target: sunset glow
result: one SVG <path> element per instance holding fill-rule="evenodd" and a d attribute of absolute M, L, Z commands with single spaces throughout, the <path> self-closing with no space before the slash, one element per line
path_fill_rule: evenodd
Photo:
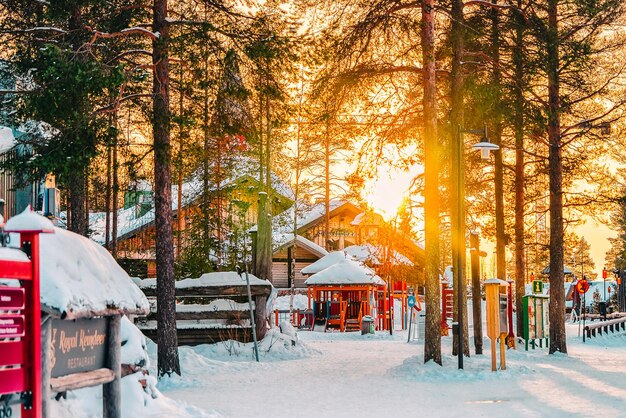
<path fill-rule="evenodd" d="M 403 200 L 407 195 L 411 183 L 414 178 L 424 170 L 421 166 L 417 166 L 408 171 L 399 170 L 391 167 L 381 168 L 378 178 L 366 184 L 365 189 L 364 198 L 375 210 L 383 215 L 385 219 L 390 219 L 394 217 Z"/>

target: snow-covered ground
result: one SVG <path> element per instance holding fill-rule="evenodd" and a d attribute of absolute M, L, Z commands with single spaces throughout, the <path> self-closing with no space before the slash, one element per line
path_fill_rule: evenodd
<path fill-rule="evenodd" d="M 578 335 L 578 324 L 567 324 L 569 355 L 548 355 L 546 348 L 525 352 L 523 347 L 507 351 L 507 370 L 492 372 L 488 338 L 484 340 L 485 355 L 466 357 L 464 371 L 457 370 L 457 359 L 451 355 L 451 337 L 442 337 L 443 365 L 423 364 L 423 340 L 408 342 L 406 331 L 396 331 L 392 337 L 385 331 L 363 336 L 358 333 L 332 333 L 298 332 L 298 341 L 295 347 L 276 330 L 272 330 L 260 346 L 260 363 L 254 362 L 252 344 L 225 343 L 180 348 L 183 377 L 164 378 L 156 385 L 162 395 L 156 399 L 145 396 L 146 407 L 124 409 L 125 417 L 321 417 L 375 417 L 430 416 L 439 417 L 480 416 L 499 417 L 626 416 L 626 333 L 609 334 L 583 342 Z M 81 407 L 71 394 L 54 408 L 58 417 L 88 417 L 87 412 L 76 414 L 75 409 Z M 152 366 L 156 365 L 156 346 L 150 343 L 148 347 Z M 128 381 L 124 390 L 137 391 Z"/>

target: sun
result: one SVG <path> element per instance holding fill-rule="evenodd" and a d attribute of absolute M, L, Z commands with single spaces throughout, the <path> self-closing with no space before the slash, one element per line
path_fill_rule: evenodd
<path fill-rule="evenodd" d="M 411 183 L 416 176 L 423 172 L 423 166 L 415 166 L 407 171 L 392 167 L 380 167 L 377 178 L 367 182 L 365 184 L 363 197 L 375 211 L 379 212 L 385 219 L 389 220 L 395 216 L 404 199 L 407 195 Z"/>

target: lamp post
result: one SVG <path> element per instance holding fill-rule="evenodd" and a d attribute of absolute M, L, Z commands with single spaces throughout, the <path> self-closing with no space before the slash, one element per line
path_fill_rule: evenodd
<path fill-rule="evenodd" d="M 455 286 L 457 293 L 457 303 L 458 307 L 457 316 L 457 324 L 458 333 L 457 344 L 458 368 L 463 369 L 464 342 L 463 339 L 464 330 L 463 323 L 463 311 L 464 304 L 462 288 L 464 284 L 462 264 L 464 232 L 464 172 L 462 168 L 464 157 L 464 146 L 463 133 L 482 135 L 482 139 L 479 143 L 472 145 L 472 149 L 477 150 L 481 152 L 481 159 L 485 160 L 489 159 L 490 151 L 495 151 L 499 149 L 498 145 L 489 142 L 487 136 L 487 130 L 486 125 L 483 130 L 466 130 L 459 125 L 457 128 L 458 136 L 458 144 L 459 166 L 456 172 L 456 197 L 458 219 L 456 223 L 455 234 L 453 241 L 453 258 L 456 263 L 456 271 L 454 271 Z"/>

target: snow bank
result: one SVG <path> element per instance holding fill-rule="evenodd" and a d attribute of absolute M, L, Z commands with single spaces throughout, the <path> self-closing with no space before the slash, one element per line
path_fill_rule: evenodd
<path fill-rule="evenodd" d="M 146 379 L 150 380 L 149 385 L 155 386 L 157 380 L 153 377 L 138 373 L 124 377 L 121 382 L 122 386 L 122 418 L 159 418 L 166 417 L 189 418 L 216 418 L 222 416 L 215 411 L 207 412 L 183 402 L 176 401 L 165 396 L 155 389 L 156 399 L 144 391 L 138 380 Z M 102 388 L 98 386 L 78 390 L 67 392 L 67 399 L 50 402 L 51 408 L 51 416 L 55 418 L 102 418 Z"/>
<path fill-rule="evenodd" d="M 308 296 L 300 294 L 295 294 L 293 300 L 293 308 L 297 310 L 298 309 L 303 310 L 308 309 Z M 290 306 L 290 300 L 291 296 L 287 295 L 288 296 L 283 296 L 277 297 L 274 303 L 273 309 L 282 310 L 289 310 Z"/>

